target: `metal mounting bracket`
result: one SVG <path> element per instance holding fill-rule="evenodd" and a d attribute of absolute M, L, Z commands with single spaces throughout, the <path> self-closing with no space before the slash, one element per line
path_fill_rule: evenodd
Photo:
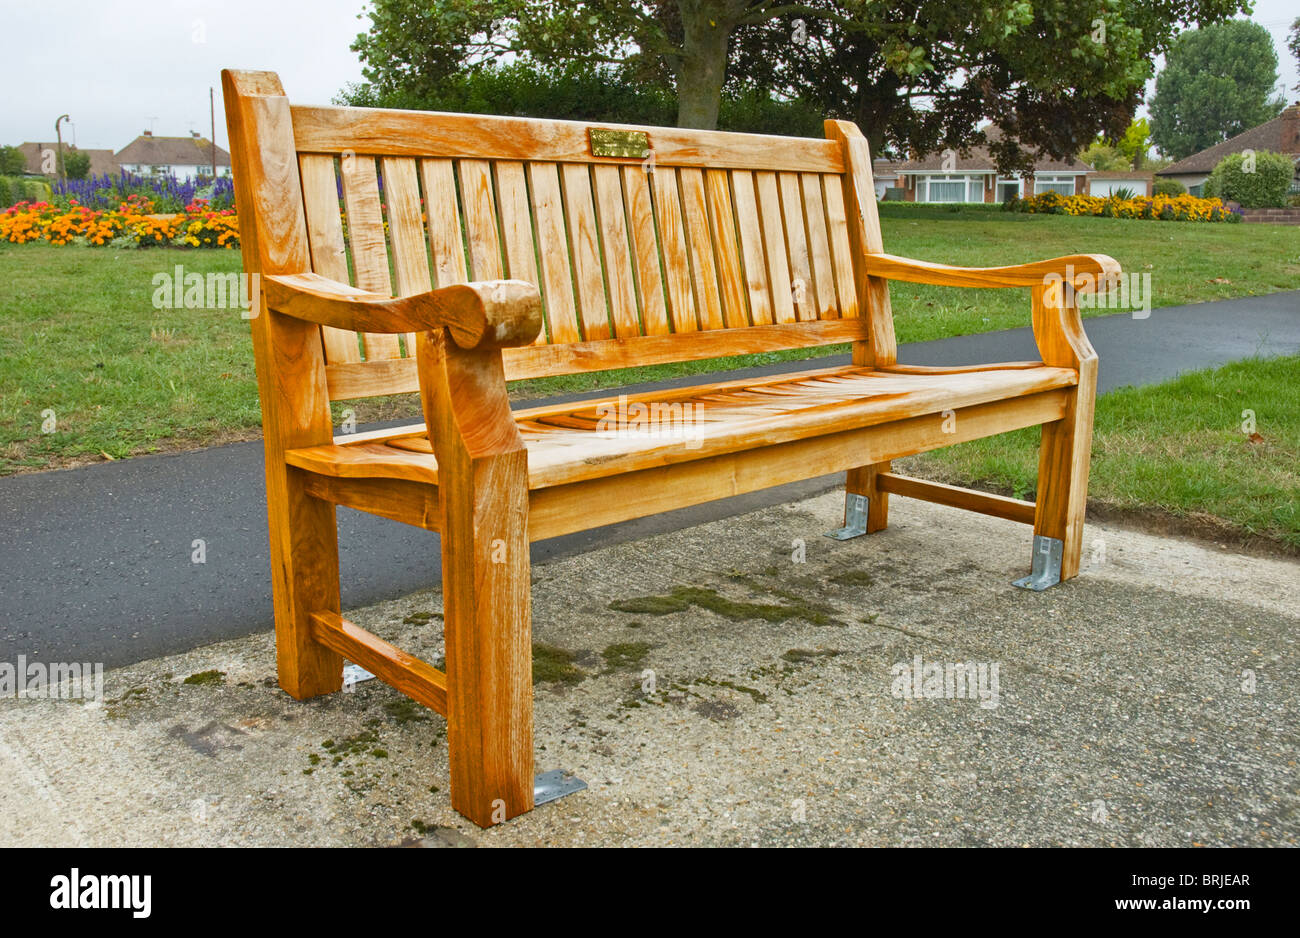
<path fill-rule="evenodd" d="M 840 540 L 847 540 L 867 533 L 867 527 L 869 503 L 868 496 L 846 492 L 846 522 L 844 526 L 833 531 L 825 532 L 825 536 Z"/>
<path fill-rule="evenodd" d="M 584 781 L 572 775 L 567 775 L 559 769 L 539 774 L 535 777 L 534 790 L 534 805 L 538 806 L 585 789 L 589 786 Z"/>
<path fill-rule="evenodd" d="M 1063 540 L 1040 535 L 1034 535 L 1031 574 L 1026 577 L 1013 581 L 1014 586 L 1041 592 L 1060 583 L 1063 552 Z"/>

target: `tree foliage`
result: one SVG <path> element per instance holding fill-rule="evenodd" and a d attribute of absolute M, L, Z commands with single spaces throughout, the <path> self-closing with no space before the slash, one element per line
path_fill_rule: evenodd
<path fill-rule="evenodd" d="M 879 153 L 886 145 L 900 152 L 966 147 L 983 141 L 975 129 L 990 118 L 1007 131 L 992 148 L 1003 168 L 1024 168 L 1037 150 L 1058 158 L 1072 155 L 1099 133 L 1123 134 L 1152 70 L 1151 57 L 1167 48 L 1179 22 L 1213 22 L 1240 11 L 1249 0 L 1077 0 L 1031 4 L 1030 0 L 909 0 L 888 4 L 858 0 L 639 0 L 371 0 L 371 28 L 354 42 L 370 92 L 381 101 L 400 94 L 412 102 L 442 100 L 456 76 L 519 62 L 538 70 L 579 66 L 588 73 L 604 68 L 639 87 L 661 88 L 674 102 L 679 126 L 717 127 L 726 100 L 803 102 L 818 115 L 856 120 Z"/>
<path fill-rule="evenodd" d="M 64 152 L 63 161 L 64 172 L 67 178 L 80 180 L 85 178 L 90 171 L 91 159 L 87 153 L 74 149 Z"/>
<path fill-rule="evenodd" d="M 1293 57 L 1300 63 L 1300 17 L 1296 17 L 1291 26 L 1287 41 L 1287 47 Z M 1300 92 L 1300 82 L 1292 89 Z"/>
<path fill-rule="evenodd" d="M 22 175 L 25 170 L 26 160 L 22 153 L 17 147 L 10 145 L 0 146 L 0 175 L 11 176 Z"/>
<path fill-rule="evenodd" d="M 1177 160 L 1218 143 L 1278 116 L 1285 102 L 1271 95 L 1278 78 L 1278 61 L 1271 37 L 1266 28 L 1247 20 L 1232 20 L 1180 34 L 1167 55 L 1167 64 L 1159 76 L 1150 109 L 1153 140 L 1160 150 Z"/>

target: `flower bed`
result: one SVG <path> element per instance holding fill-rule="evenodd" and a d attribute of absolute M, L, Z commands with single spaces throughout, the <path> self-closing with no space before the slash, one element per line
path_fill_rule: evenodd
<path fill-rule="evenodd" d="M 202 247 L 233 249 L 239 246 L 238 220 L 233 209 L 212 210 L 205 199 L 192 200 L 180 213 L 155 214 L 153 201 L 134 193 L 114 209 L 95 209 L 81 204 L 71 196 L 66 207 L 46 202 L 21 202 L 0 213 L 0 240 L 18 244 L 41 241 L 57 245 L 80 243 L 89 245 Z"/>
<path fill-rule="evenodd" d="M 1189 195 L 1143 197 L 1127 199 L 1081 195 L 1067 196 L 1050 191 L 1028 198 L 1011 199 L 1004 204 L 1004 210 L 1016 212 L 1171 221 L 1216 222 L 1242 222 L 1242 214 L 1228 208 L 1221 200 L 1200 198 Z"/>

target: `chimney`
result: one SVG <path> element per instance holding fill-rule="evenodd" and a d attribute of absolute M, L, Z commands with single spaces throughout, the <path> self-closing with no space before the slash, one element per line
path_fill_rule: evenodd
<path fill-rule="evenodd" d="M 197 139 L 201 139 L 200 134 L 199 132 L 191 131 L 191 137 L 197 140 Z"/>
<path fill-rule="evenodd" d="M 1282 152 L 1293 155 L 1300 154 L 1300 101 L 1283 111 L 1282 116 L 1282 125 L 1280 147 Z"/>
<path fill-rule="evenodd" d="M 143 132 L 143 136 L 150 137 L 154 136 L 151 130 L 144 130 Z"/>

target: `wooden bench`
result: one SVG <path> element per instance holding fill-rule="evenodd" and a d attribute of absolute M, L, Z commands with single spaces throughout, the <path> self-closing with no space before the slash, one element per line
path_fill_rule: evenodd
<path fill-rule="evenodd" d="M 925 499 L 1033 524 L 1032 587 L 1075 576 L 1080 560 L 1097 361 L 1083 331 L 1074 295 L 1120 273 L 1108 256 L 1080 255 L 1013 267 L 961 269 L 883 254 L 867 144 L 855 124 L 827 120 L 825 140 L 468 115 L 290 105 L 274 73 L 225 71 L 223 81 L 245 270 L 260 277 L 260 312 L 252 323 L 264 432 L 279 682 L 298 700 L 340 690 L 345 657 L 448 718 L 452 805 L 480 826 L 497 823 L 534 807 L 529 542 L 834 472 L 847 472 L 845 537 L 886 528 L 889 494 Z M 370 634 L 340 616 L 336 504 L 440 532 L 445 618 L 445 674 Z M 898 365 L 887 280 L 976 287 L 1029 287 L 1040 361 L 946 368 Z M 622 402 L 509 409 L 508 380 L 827 345 L 852 342 L 852 364 L 643 395 Z M 1043 425 L 1037 501 L 1033 504 L 893 474 L 891 459 L 1031 425 Z M 419 391 L 426 423 L 395 430 L 334 436 L 330 401 Z M 637 418 L 657 405 L 668 423 L 650 427 Z"/>

